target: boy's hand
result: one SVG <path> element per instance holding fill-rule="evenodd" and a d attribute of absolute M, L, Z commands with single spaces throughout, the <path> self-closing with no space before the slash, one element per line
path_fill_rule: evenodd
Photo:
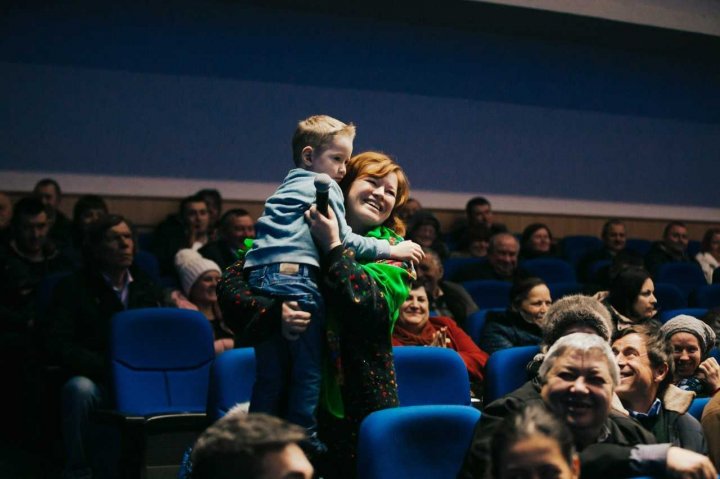
<path fill-rule="evenodd" d="M 282 303 L 281 328 L 281 333 L 283 337 L 290 341 L 298 340 L 300 334 L 304 332 L 308 328 L 311 318 L 311 313 L 301 310 L 297 302 L 295 301 L 286 301 Z"/>
<path fill-rule="evenodd" d="M 421 246 L 414 242 L 409 240 L 390 246 L 390 258 L 393 259 L 405 261 L 411 261 L 415 264 L 418 264 L 425 256 Z"/>
<path fill-rule="evenodd" d="M 317 211 L 316 205 L 312 205 L 305 213 L 305 218 L 309 225 L 311 233 L 318 245 L 324 252 L 328 252 L 338 245 L 342 244 L 340 240 L 338 223 L 334 212 L 332 208 L 328 208 L 328 218 Z"/>

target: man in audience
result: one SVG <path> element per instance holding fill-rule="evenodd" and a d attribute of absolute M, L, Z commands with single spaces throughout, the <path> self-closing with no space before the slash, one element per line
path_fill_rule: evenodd
<path fill-rule="evenodd" d="M 590 275 L 589 268 L 595 263 L 602 260 L 612 260 L 619 254 L 625 250 L 626 244 L 626 227 L 622 220 L 618 219 L 610 219 L 603 224 L 601 235 L 603 246 L 601 249 L 590 252 L 581 259 L 578 268 L 580 279 L 584 282 L 590 282 L 594 280 Z"/>
<path fill-rule="evenodd" d="M 151 250 L 159 260 L 161 274 L 167 276 L 175 276 L 174 256 L 180 249 L 189 248 L 197 250 L 208 242 L 210 223 L 207 204 L 204 198 L 198 195 L 194 195 L 184 198 L 181 202 L 178 214 L 169 215 L 165 220 L 158 225 L 154 232 Z"/>
<path fill-rule="evenodd" d="M 304 429 L 281 419 L 261 413 L 253 413 L 247 414 L 239 410 L 232 410 L 201 434 L 194 446 L 192 456 L 192 479 L 309 479 L 313 477 L 313 467 L 298 444 L 306 439 Z"/>
<path fill-rule="evenodd" d="M 33 194 L 40 199 L 47 208 L 47 212 L 49 216 L 50 226 L 49 236 L 59 247 L 63 247 L 71 243 L 71 223 L 67 216 L 62 213 L 59 209 L 62 199 L 62 191 L 57 181 L 50 178 L 46 178 L 38 181 L 33 190 Z"/>
<path fill-rule="evenodd" d="M 25 333 L 34 325 L 36 318 L 36 293 L 41 282 L 48 274 L 72 270 L 72 262 L 59 251 L 48 237 L 50 225 L 47 209 L 37 197 L 26 197 L 17 202 L 11 224 L 11 238 L 9 243 L 0 249 L 0 311 L 3 332 Z"/>
<path fill-rule="evenodd" d="M 227 211 L 221 218 L 219 228 L 219 237 L 199 249 L 199 253 L 204 257 L 213 261 L 223 269 L 232 264 L 238 259 L 237 252 L 243 245 L 246 238 L 255 238 L 255 228 L 253 219 L 246 210 L 238 208 Z"/>
<path fill-rule="evenodd" d="M 612 346 L 620 371 L 620 382 L 616 388 L 616 392 L 624 408 L 648 430 L 653 433 L 658 442 L 671 444 L 703 454 L 707 454 L 707 446 L 700 423 L 687 412 L 695 394 L 672 385 L 674 363 L 671 344 L 665 340 L 658 326 L 651 323 L 646 325 L 635 325 L 617 332 L 614 339 Z"/>
<path fill-rule="evenodd" d="M 11 200 L 5 193 L 0 192 L 0 246 L 5 245 L 10 241 L 11 233 L 10 225 L 13 211 Z"/>
<path fill-rule="evenodd" d="M 663 237 L 662 241 L 654 242 L 650 250 L 645 257 L 645 264 L 647 271 L 654 275 L 661 264 L 672 262 L 687 262 L 691 261 L 687 253 L 688 239 L 687 227 L 684 222 L 676 221 L 672 221 L 666 225 L 663 233 Z"/>
<path fill-rule="evenodd" d="M 468 228 L 479 225 L 483 225 L 489 229 L 491 236 L 500 233 L 507 232 L 507 227 L 503 224 L 494 222 L 494 215 L 491 203 L 484 197 L 478 196 L 470 199 L 466 204 L 465 213 L 466 213 L 465 224 L 456 230 L 455 236 L 458 241 L 464 234 L 466 228 Z"/>
<path fill-rule="evenodd" d="M 491 280 L 512 281 L 518 277 L 527 276 L 526 272 L 518 267 L 519 244 L 516 238 L 512 234 L 506 233 L 498 233 L 491 237 L 487 257 L 487 262 L 475 263 L 466 265 L 457 272 L 452 279 L 457 282 L 476 280 Z"/>
<path fill-rule="evenodd" d="M 93 223 L 87 228 L 84 249 L 85 267 L 62 280 L 56 286 L 48 313 L 51 322 L 47 330 L 47 339 L 53 357 L 66 371 L 71 378 L 63 387 L 62 396 L 63 437 L 66 454 L 65 477 L 89 477 L 90 468 L 86 448 L 90 446 L 86 441 L 89 412 L 103 403 L 107 386 L 106 365 L 111 317 L 117 312 L 130 309 L 162 306 L 163 292 L 142 271 L 134 266 L 135 238 L 131 225 L 121 216 L 107 215 Z"/>
<path fill-rule="evenodd" d="M 429 310 L 433 315 L 453 318 L 460 328 L 465 329 L 467 316 L 479 309 L 472 298 L 462 286 L 456 283 L 443 280 L 443 266 L 439 254 L 430 248 L 422 248 L 426 255 L 417 266 L 417 274 L 418 280 L 426 289 L 429 301 Z"/>
<path fill-rule="evenodd" d="M 197 192 L 196 195 L 202 197 L 205 201 L 207 205 L 210 229 L 211 233 L 210 237 L 214 240 L 214 233 L 219 225 L 220 216 L 222 212 L 223 199 L 220 193 L 217 189 L 202 189 Z"/>
<path fill-rule="evenodd" d="M 584 479 L 629 477 L 670 473 L 683 477 L 714 479 L 717 475 L 715 469 L 707 457 L 669 444 L 654 444 L 656 439 L 633 419 L 610 410 L 614 391 L 620 381 L 619 369 L 607 342 L 598 336 L 584 333 L 573 333 L 560 339 L 550 348 L 540 369 L 540 385 L 530 382 L 506 396 L 487 405 L 476 429 L 474 438 L 458 478 L 489 478 L 490 461 L 490 438 L 503 417 L 533 404 L 542 405 L 564 420 L 572 432 L 576 448 L 580 454 L 581 475 Z"/>
<path fill-rule="evenodd" d="M 409 223 L 414 214 L 422 209 L 421 203 L 415 198 L 408 198 L 408 199 L 404 206 L 398 213 L 398 215 L 404 222 Z"/>

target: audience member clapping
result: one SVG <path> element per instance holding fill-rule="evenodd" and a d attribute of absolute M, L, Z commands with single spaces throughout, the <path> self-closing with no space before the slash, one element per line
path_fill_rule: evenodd
<path fill-rule="evenodd" d="M 202 257 L 198 252 L 188 248 L 178 251 L 175 257 L 175 262 L 185 299 L 177 301 L 178 306 L 199 311 L 208 319 L 213 327 L 215 352 L 219 354 L 234 347 L 233 332 L 225 324 L 222 319 L 222 314 L 218 304 L 216 288 L 221 275 L 221 271 L 217 264 L 210 260 Z"/>
<path fill-rule="evenodd" d="M 423 284 L 428 294 L 430 311 L 435 315 L 451 317 L 461 328 L 465 329 L 467 316 L 477 311 L 478 307 L 466 290 L 460 285 L 443 279 L 444 271 L 441 258 L 433 249 L 423 248 L 425 255 L 416 268 L 418 280 Z"/>
<path fill-rule="evenodd" d="M 489 354 L 506 348 L 533 345 L 539 345 L 542 340 L 542 326 L 547 312 L 552 303 L 550 291 L 544 281 L 539 278 L 531 277 L 515 281 L 510 291 L 509 306 L 504 312 L 494 311 L 488 311 L 486 322 L 480 338 L 480 347 Z"/>
<path fill-rule="evenodd" d="M 672 384 L 674 366 L 672 346 L 664 339 L 658 324 L 650 323 L 646 325 L 633 325 L 616 333 L 612 346 L 620 371 L 620 382 L 615 391 L 625 409 L 662 443 L 668 443 L 703 454 L 707 454 L 707 446 L 700 422 L 687 412 L 695 394 L 682 390 Z"/>
<path fill-rule="evenodd" d="M 666 339 L 672 346 L 675 365 L 674 383 L 682 389 L 695 392 L 698 396 L 714 396 L 720 389 L 720 366 L 714 357 L 709 356 L 710 350 L 714 347 L 716 338 L 715 334 L 711 327 L 694 317 L 687 315 L 679 315 L 662 325 L 661 329 Z"/>
<path fill-rule="evenodd" d="M 553 257 L 557 255 L 551 231 L 548 226 L 542 223 L 534 223 L 529 225 L 523 230 L 520 241 L 521 247 L 520 258 L 524 260 L 538 258 Z"/>
<path fill-rule="evenodd" d="M 720 228 L 710 228 L 705 233 L 701 242 L 700 251 L 696 254 L 695 259 L 701 266 L 705 275 L 708 284 L 712 284 L 713 274 L 716 269 L 720 266 Z"/>
<path fill-rule="evenodd" d="M 253 219 L 246 210 L 237 208 L 230 210 L 224 213 L 220 221 L 217 239 L 210 242 L 198 250 L 202 256 L 215 262 L 221 269 L 225 269 L 239 259 L 238 250 L 242 248 L 246 239 L 255 237 L 255 228 Z"/>
<path fill-rule="evenodd" d="M 433 346 L 453 349 L 458 352 L 467 367 L 472 389 L 477 397 L 481 397 L 483 374 L 488 355 L 477 346 L 473 341 L 452 319 L 440 316 L 434 317 L 429 317 L 429 303 L 427 293 L 421 283 L 415 282 L 412 286 L 407 299 L 401 306 L 399 310 L 399 316 L 392 333 L 392 341 L 395 346 L 404 345 Z"/>

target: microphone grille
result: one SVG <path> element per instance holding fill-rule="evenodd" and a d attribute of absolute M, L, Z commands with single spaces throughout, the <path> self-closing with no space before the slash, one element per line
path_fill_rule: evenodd
<path fill-rule="evenodd" d="M 320 174 L 315 177 L 314 184 L 317 191 L 328 192 L 332 181 L 329 175 L 325 174 Z"/>

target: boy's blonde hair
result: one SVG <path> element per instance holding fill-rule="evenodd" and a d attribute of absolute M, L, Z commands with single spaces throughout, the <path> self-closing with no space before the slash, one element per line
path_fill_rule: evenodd
<path fill-rule="evenodd" d="M 307 146 L 317 149 L 325 148 L 332 141 L 335 136 L 344 135 L 354 139 L 355 135 L 355 127 L 352 123 L 346 124 L 332 117 L 325 115 L 315 115 L 299 122 L 292 139 L 293 160 L 296 166 L 300 166 L 302 161 L 302 150 Z"/>

